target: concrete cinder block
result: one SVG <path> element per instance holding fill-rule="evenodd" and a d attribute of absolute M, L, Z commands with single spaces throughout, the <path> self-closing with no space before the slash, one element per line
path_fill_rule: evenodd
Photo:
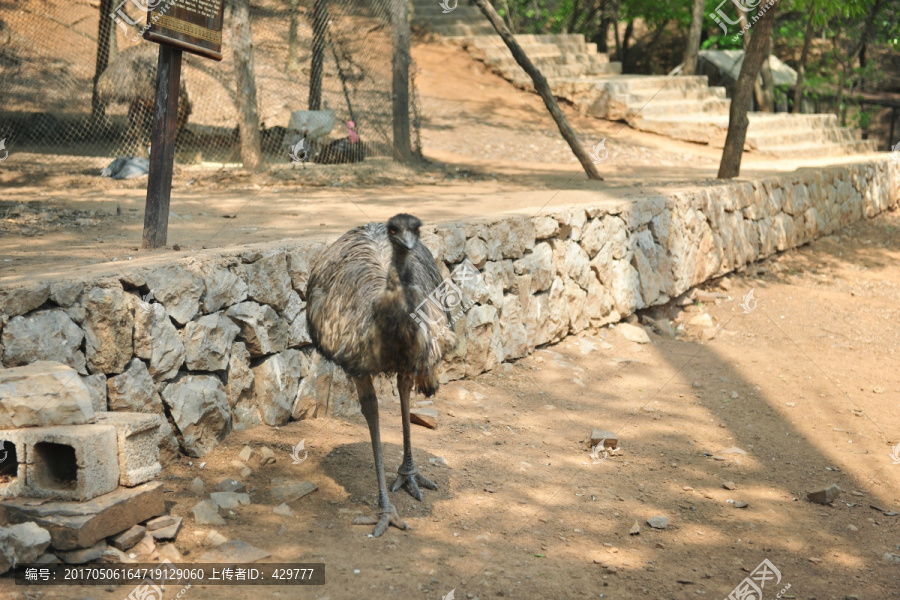
<path fill-rule="evenodd" d="M 101 412 L 96 414 L 98 424 L 111 425 L 116 427 L 119 471 L 119 484 L 131 487 L 155 478 L 162 471 L 159 460 L 160 426 L 158 415 L 132 412 Z"/>
<path fill-rule="evenodd" d="M 24 495 L 31 497 L 84 501 L 113 491 L 118 487 L 119 471 L 116 428 L 111 425 L 90 424 L 90 425 L 28 428 L 17 430 L 25 442 L 26 462 L 26 473 Z"/>
<path fill-rule="evenodd" d="M 26 446 L 21 434 L 21 430 L 0 430 L 0 499 L 15 497 L 22 494 L 25 490 L 26 472 Z"/>

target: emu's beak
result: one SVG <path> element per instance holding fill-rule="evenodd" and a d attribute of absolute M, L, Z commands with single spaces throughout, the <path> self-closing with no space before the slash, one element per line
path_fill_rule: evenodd
<path fill-rule="evenodd" d="M 403 244 L 407 249 L 411 250 L 415 247 L 417 240 L 416 236 L 412 232 L 408 231 L 404 231 L 401 235 L 400 239 Z"/>

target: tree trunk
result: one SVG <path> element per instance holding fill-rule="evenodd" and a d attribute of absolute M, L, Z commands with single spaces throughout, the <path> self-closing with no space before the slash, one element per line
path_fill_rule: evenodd
<path fill-rule="evenodd" d="M 409 92 L 410 38 L 410 30 L 408 16 L 408 0 L 391 0 L 391 15 L 393 34 L 392 76 L 392 111 L 393 133 L 393 153 L 394 159 L 400 162 L 410 162 L 412 158 Z"/>
<path fill-rule="evenodd" d="M 775 90 L 774 81 L 769 62 L 773 47 L 773 41 L 770 36 L 766 51 L 766 55 L 762 64 L 760 71 L 761 81 L 761 96 L 760 111 L 771 113 L 775 113 Z"/>
<path fill-rule="evenodd" d="M 627 57 L 630 39 L 632 37 L 634 26 L 634 21 L 632 20 L 627 23 L 625 31 L 623 35 L 622 42 L 618 59 L 623 65 L 624 68 Z"/>
<path fill-rule="evenodd" d="M 574 32 L 577 22 L 581 15 L 581 0 L 574 0 L 572 11 L 571 15 L 563 29 L 563 33 L 570 33 Z"/>
<path fill-rule="evenodd" d="M 602 180 L 587 152 L 582 147 L 559 107 L 544 77 L 532 63 L 494 9 L 488 0 L 473 0 L 474 4 L 479 7 L 501 37 L 511 52 L 516 61 L 532 79 L 535 89 L 541 97 L 564 138 L 581 164 L 589 179 Z"/>
<path fill-rule="evenodd" d="M 111 58 L 110 54 L 111 45 L 115 43 L 115 31 L 113 27 L 114 20 L 108 16 L 113 12 L 113 0 L 101 0 L 99 10 L 98 43 L 93 84 L 91 107 L 91 118 L 96 122 L 105 117 L 105 103 L 100 99 L 97 89 L 99 78 L 109 65 Z"/>
<path fill-rule="evenodd" d="M 802 110 L 803 93 L 805 69 L 814 32 L 815 2 L 810 6 L 810 11 L 807 17 L 808 20 L 805 32 L 803 45 L 797 71 L 797 79 L 794 92 L 794 102 L 793 113 L 800 114 Z"/>
<path fill-rule="evenodd" d="M 689 76 L 695 74 L 697 69 L 698 56 L 703 25 L 705 4 L 705 0 L 694 0 L 693 4 L 692 17 L 687 42 L 683 59 L 683 64 L 682 75 Z"/>
<path fill-rule="evenodd" d="M 321 110 L 322 81 L 326 40 L 326 31 L 328 19 L 326 0 L 313 0 L 312 23 L 313 36 L 312 42 L 308 110 Z"/>
<path fill-rule="evenodd" d="M 249 0 L 234 0 L 233 15 L 232 19 L 234 67 L 237 90 L 238 116 L 240 135 L 240 153 L 244 168 L 253 171 L 259 171 L 263 169 L 256 88 L 251 29 Z"/>
<path fill-rule="evenodd" d="M 299 0 L 289 0 L 290 21 L 289 28 L 288 59 L 286 67 L 288 71 L 296 71 L 299 66 L 298 57 L 298 39 L 297 30 L 299 15 Z"/>
<path fill-rule="evenodd" d="M 724 179 L 739 176 L 744 144 L 749 123 L 747 114 L 749 109 L 753 86 L 767 52 L 774 23 L 774 19 L 779 0 L 775 0 L 770 7 L 759 9 L 765 12 L 755 24 L 754 33 L 748 46 L 730 105 L 729 125 L 717 178 Z"/>

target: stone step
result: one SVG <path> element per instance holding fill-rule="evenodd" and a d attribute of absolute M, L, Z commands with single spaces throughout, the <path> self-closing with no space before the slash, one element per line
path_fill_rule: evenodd
<path fill-rule="evenodd" d="M 778 131 L 790 129 L 805 128 L 815 129 L 820 128 L 840 128 L 839 120 L 835 114 L 816 114 L 760 113 L 749 113 L 750 123 L 753 127 L 753 132 L 770 131 Z"/>
<path fill-rule="evenodd" d="M 611 73 L 609 63 L 599 63 L 591 65 L 554 65 L 536 64 L 537 67 L 548 81 L 563 78 L 579 78 L 599 76 Z M 493 65 L 490 65 L 504 77 L 510 80 L 526 79 L 530 82 L 530 79 L 522 68 L 515 64 L 500 68 L 498 68 Z"/>
<path fill-rule="evenodd" d="M 588 66 L 602 64 L 609 64 L 609 57 L 605 54 L 561 54 L 556 56 L 530 57 L 533 63 L 539 67 L 548 66 L 576 65 L 581 66 Z M 515 67 L 519 65 L 512 56 L 504 58 L 488 60 L 484 61 L 490 66 L 501 69 Z"/>
<path fill-rule="evenodd" d="M 782 131 L 748 132 L 747 141 L 753 147 L 763 150 L 767 148 L 801 144 L 854 142 L 859 140 L 859 135 L 850 128 L 799 128 L 794 130 Z"/>
<path fill-rule="evenodd" d="M 411 14 L 411 22 L 418 24 L 425 22 L 438 24 L 442 23 L 461 22 L 466 22 L 472 24 L 476 24 L 482 22 L 490 26 L 490 24 L 478 8 L 474 7 L 460 7 L 449 13 L 444 13 L 439 5 L 435 4 L 434 7 L 429 6 L 415 9 Z"/>
<path fill-rule="evenodd" d="M 654 99 L 644 104 L 628 105 L 629 113 L 639 113 L 645 116 L 656 116 L 675 119 L 687 114 L 720 115 L 728 115 L 731 100 L 722 98 L 710 97 L 687 100 L 662 100 Z"/>
<path fill-rule="evenodd" d="M 524 52 L 534 63 L 539 60 L 550 59 L 563 63 L 588 62 L 593 57 L 604 62 L 609 62 L 608 55 L 597 53 L 595 47 L 588 47 L 575 51 L 554 45 L 540 45 L 531 47 L 523 47 Z M 514 60 L 511 52 L 503 45 L 502 47 L 478 48 L 472 53 L 476 58 L 489 62 L 493 61 Z"/>
<path fill-rule="evenodd" d="M 662 90 L 680 90 L 702 88 L 708 88 L 708 77 L 704 76 L 681 76 L 677 77 L 621 75 L 603 80 L 603 90 L 612 94 L 618 94 L 651 93 Z"/>
<path fill-rule="evenodd" d="M 877 142 L 873 140 L 858 140 L 854 141 L 825 143 L 786 145 L 759 151 L 767 155 L 786 158 L 800 156 L 817 157 L 862 154 L 878 152 Z"/>
<path fill-rule="evenodd" d="M 532 43 L 519 45 L 528 56 L 553 56 L 563 54 L 597 54 L 596 44 L 592 43 L 571 44 L 565 43 Z M 472 45 L 477 53 L 487 59 L 493 59 L 511 57 L 511 52 L 499 36 L 481 36 L 479 42 Z"/>
<path fill-rule="evenodd" d="M 629 106 L 639 106 L 647 104 L 649 102 L 664 102 L 682 100 L 727 99 L 727 90 L 723 87 L 696 87 L 698 88 L 680 89 L 672 89 L 664 88 L 660 90 L 645 90 L 621 95 L 619 99 Z"/>
<path fill-rule="evenodd" d="M 549 77 L 545 75 L 548 84 L 556 96 L 565 97 L 569 94 L 584 94 L 594 92 L 597 82 L 607 77 L 614 76 L 621 72 L 621 63 L 615 62 L 602 65 L 603 73 L 578 77 Z M 522 70 L 517 74 L 513 73 L 510 81 L 523 89 L 532 90 L 533 86 L 531 79 Z"/>
<path fill-rule="evenodd" d="M 431 29 L 435 32 L 447 38 L 460 38 L 467 39 L 471 37 L 478 37 L 490 34 L 494 32 L 492 27 L 486 20 L 483 23 L 471 24 L 452 23 L 444 24 L 431 25 Z"/>

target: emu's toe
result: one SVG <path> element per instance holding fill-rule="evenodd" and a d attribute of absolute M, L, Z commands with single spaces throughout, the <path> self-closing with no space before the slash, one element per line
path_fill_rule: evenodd
<path fill-rule="evenodd" d="M 391 491 L 395 492 L 402 486 L 415 498 L 420 501 L 423 499 L 422 493 L 418 486 L 421 485 L 428 489 L 435 490 L 439 489 L 436 484 L 422 475 L 416 467 L 409 469 L 405 469 L 402 465 L 398 471 L 398 476 L 391 487 Z"/>

